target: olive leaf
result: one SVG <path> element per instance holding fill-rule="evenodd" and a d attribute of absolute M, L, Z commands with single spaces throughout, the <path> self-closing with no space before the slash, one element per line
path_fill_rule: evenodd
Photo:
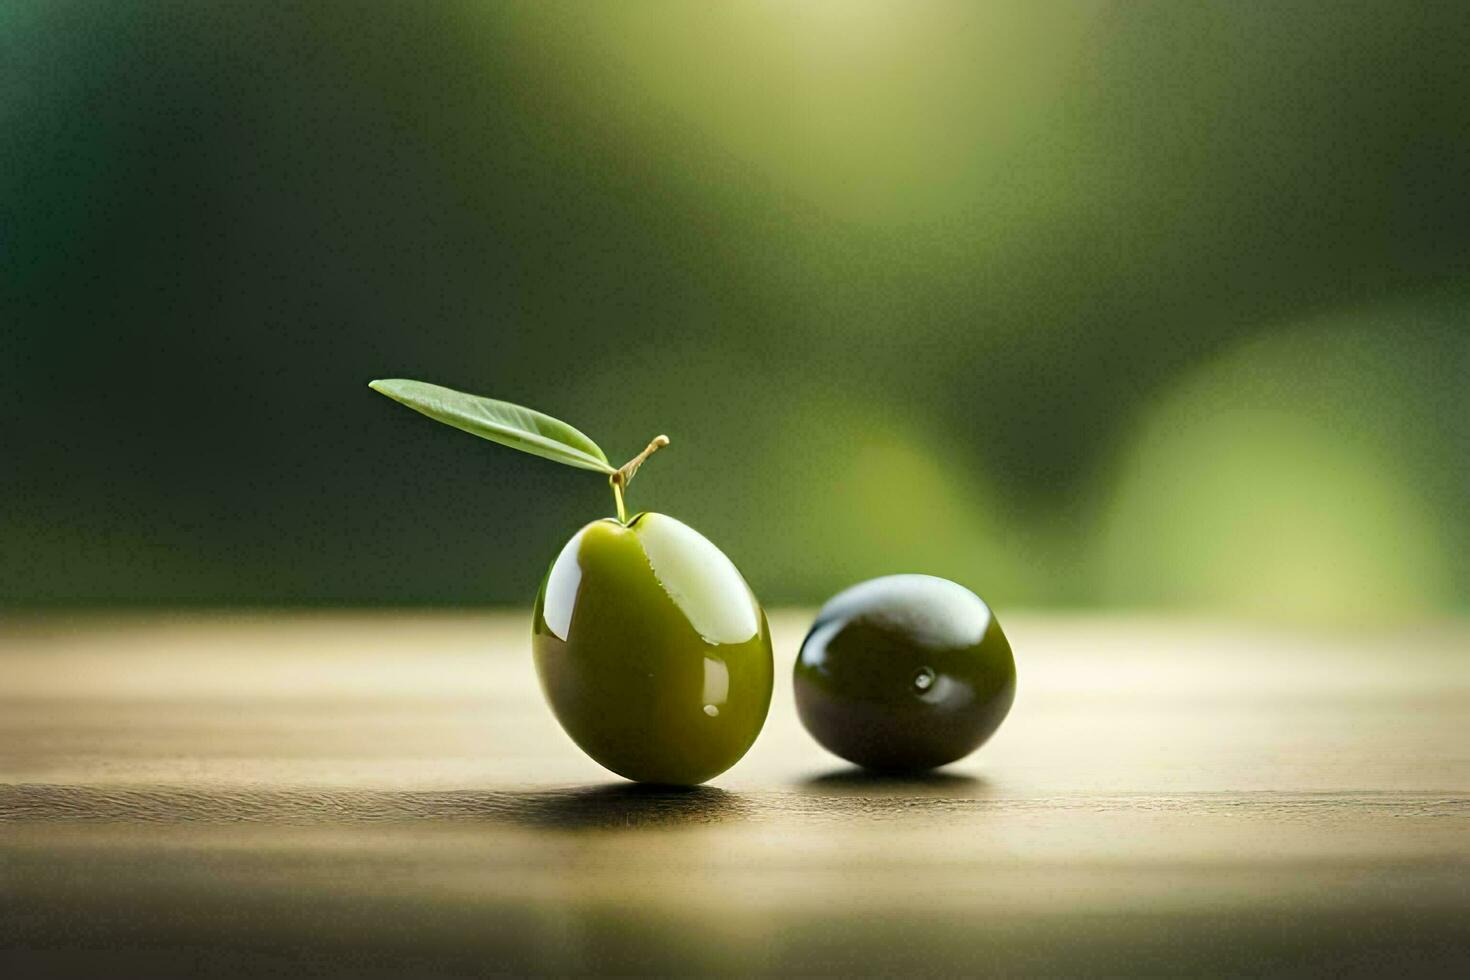
<path fill-rule="evenodd" d="M 425 382 L 401 379 L 371 381 L 369 387 L 429 417 L 480 437 L 515 449 L 571 466 L 607 474 L 616 472 L 601 449 L 587 436 L 572 426 L 537 411 L 510 403 L 468 394 Z"/>

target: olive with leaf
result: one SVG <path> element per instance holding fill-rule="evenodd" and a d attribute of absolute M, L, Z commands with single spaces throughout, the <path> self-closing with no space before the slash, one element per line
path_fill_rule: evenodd
<path fill-rule="evenodd" d="M 572 536 L 551 563 L 534 603 L 532 656 L 546 700 L 568 736 L 596 762 L 629 780 L 667 784 L 698 784 L 719 775 L 742 758 L 762 728 L 772 695 L 773 665 L 769 628 L 762 607 L 733 563 L 703 535 L 672 517 L 650 511 L 628 517 L 624 494 L 640 467 L 670 440 L 661 435 L 621 467 L 614 467 L 596 443 L 572 426 L 529 408 L 417 381 L 396 379 L 372 381 L 369 387 L 427 416 L 493 442 L 607 477 L 615 501 L 616 516 L 592 521 Z"/>

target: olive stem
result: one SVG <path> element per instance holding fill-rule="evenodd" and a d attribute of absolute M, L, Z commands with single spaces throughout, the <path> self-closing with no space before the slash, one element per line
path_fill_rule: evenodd
<path fill-rule="evenodd" d="M 625 506 L 620 481 L 616 478 L 617 474 L 609 477 L 609 483 L 612 488 L 616 505 L 617 520 L 622 524 L 627 524 Z"/>
<path fill-rule="evenodd" d="M 627 487 L 642 464 L 657 450 L 670 444 L 670 439 L 665 435 L 658 435 L 641 452 L 615 471 L 609 477 L 609 483 L 614 493 L 618 522 L 626 524 L 626 515 L 623 491 Z"/>

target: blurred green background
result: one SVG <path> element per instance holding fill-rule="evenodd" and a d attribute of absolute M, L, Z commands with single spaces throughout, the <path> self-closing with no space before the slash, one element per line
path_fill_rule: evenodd
<path fill-rule="evenodd" d="M 426 420 L 368 391 L 371 377 L 416 377 L 532 405 L 580 426 L 620 462 L 660 431 L 674 439 L 632 486 L 631 505 L 676 514 L 722 546 L 768 603 L 815 602 L 856 578 L 922 570 L 964 581 L 997 605 L 1176 609 L 1342 622 L 1465 611 L 1470 595 L 1470 7 L 1462 3 L 750 2 L 227 4 L 10 0 L 0 7 L 0 603 L 53 604 L 527 603 L 563 539 L 613 505 L 602 479 L 504 450 Z"/>

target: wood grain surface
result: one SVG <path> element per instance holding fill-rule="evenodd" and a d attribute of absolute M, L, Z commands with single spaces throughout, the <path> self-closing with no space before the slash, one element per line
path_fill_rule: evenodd
<path fill-rule="evenodd" d="M 848 768 L 813 744 L 794 719 L 788 670 L 808 618 L 799 612 L 774 615 L 779 680 L 769 723 L 747 759 L 708 786 L 682 791 L 633 787 L 598 769 L 563 736 L 541 700 L 529 659 L 526 613 L 383 613 L 335 614 L 8 615 L 0 625 L 0 965 L 7 976 L 185 975 L 792 974 L 1470 974 L 1470 626 L 1456 622 L 1328 633 L 1181 620 L 1015 616 L 1003 619 L 1018 658 L 1018 702 L 999 734 L 974 757 L 922 779 L 877 778 Z"/>

